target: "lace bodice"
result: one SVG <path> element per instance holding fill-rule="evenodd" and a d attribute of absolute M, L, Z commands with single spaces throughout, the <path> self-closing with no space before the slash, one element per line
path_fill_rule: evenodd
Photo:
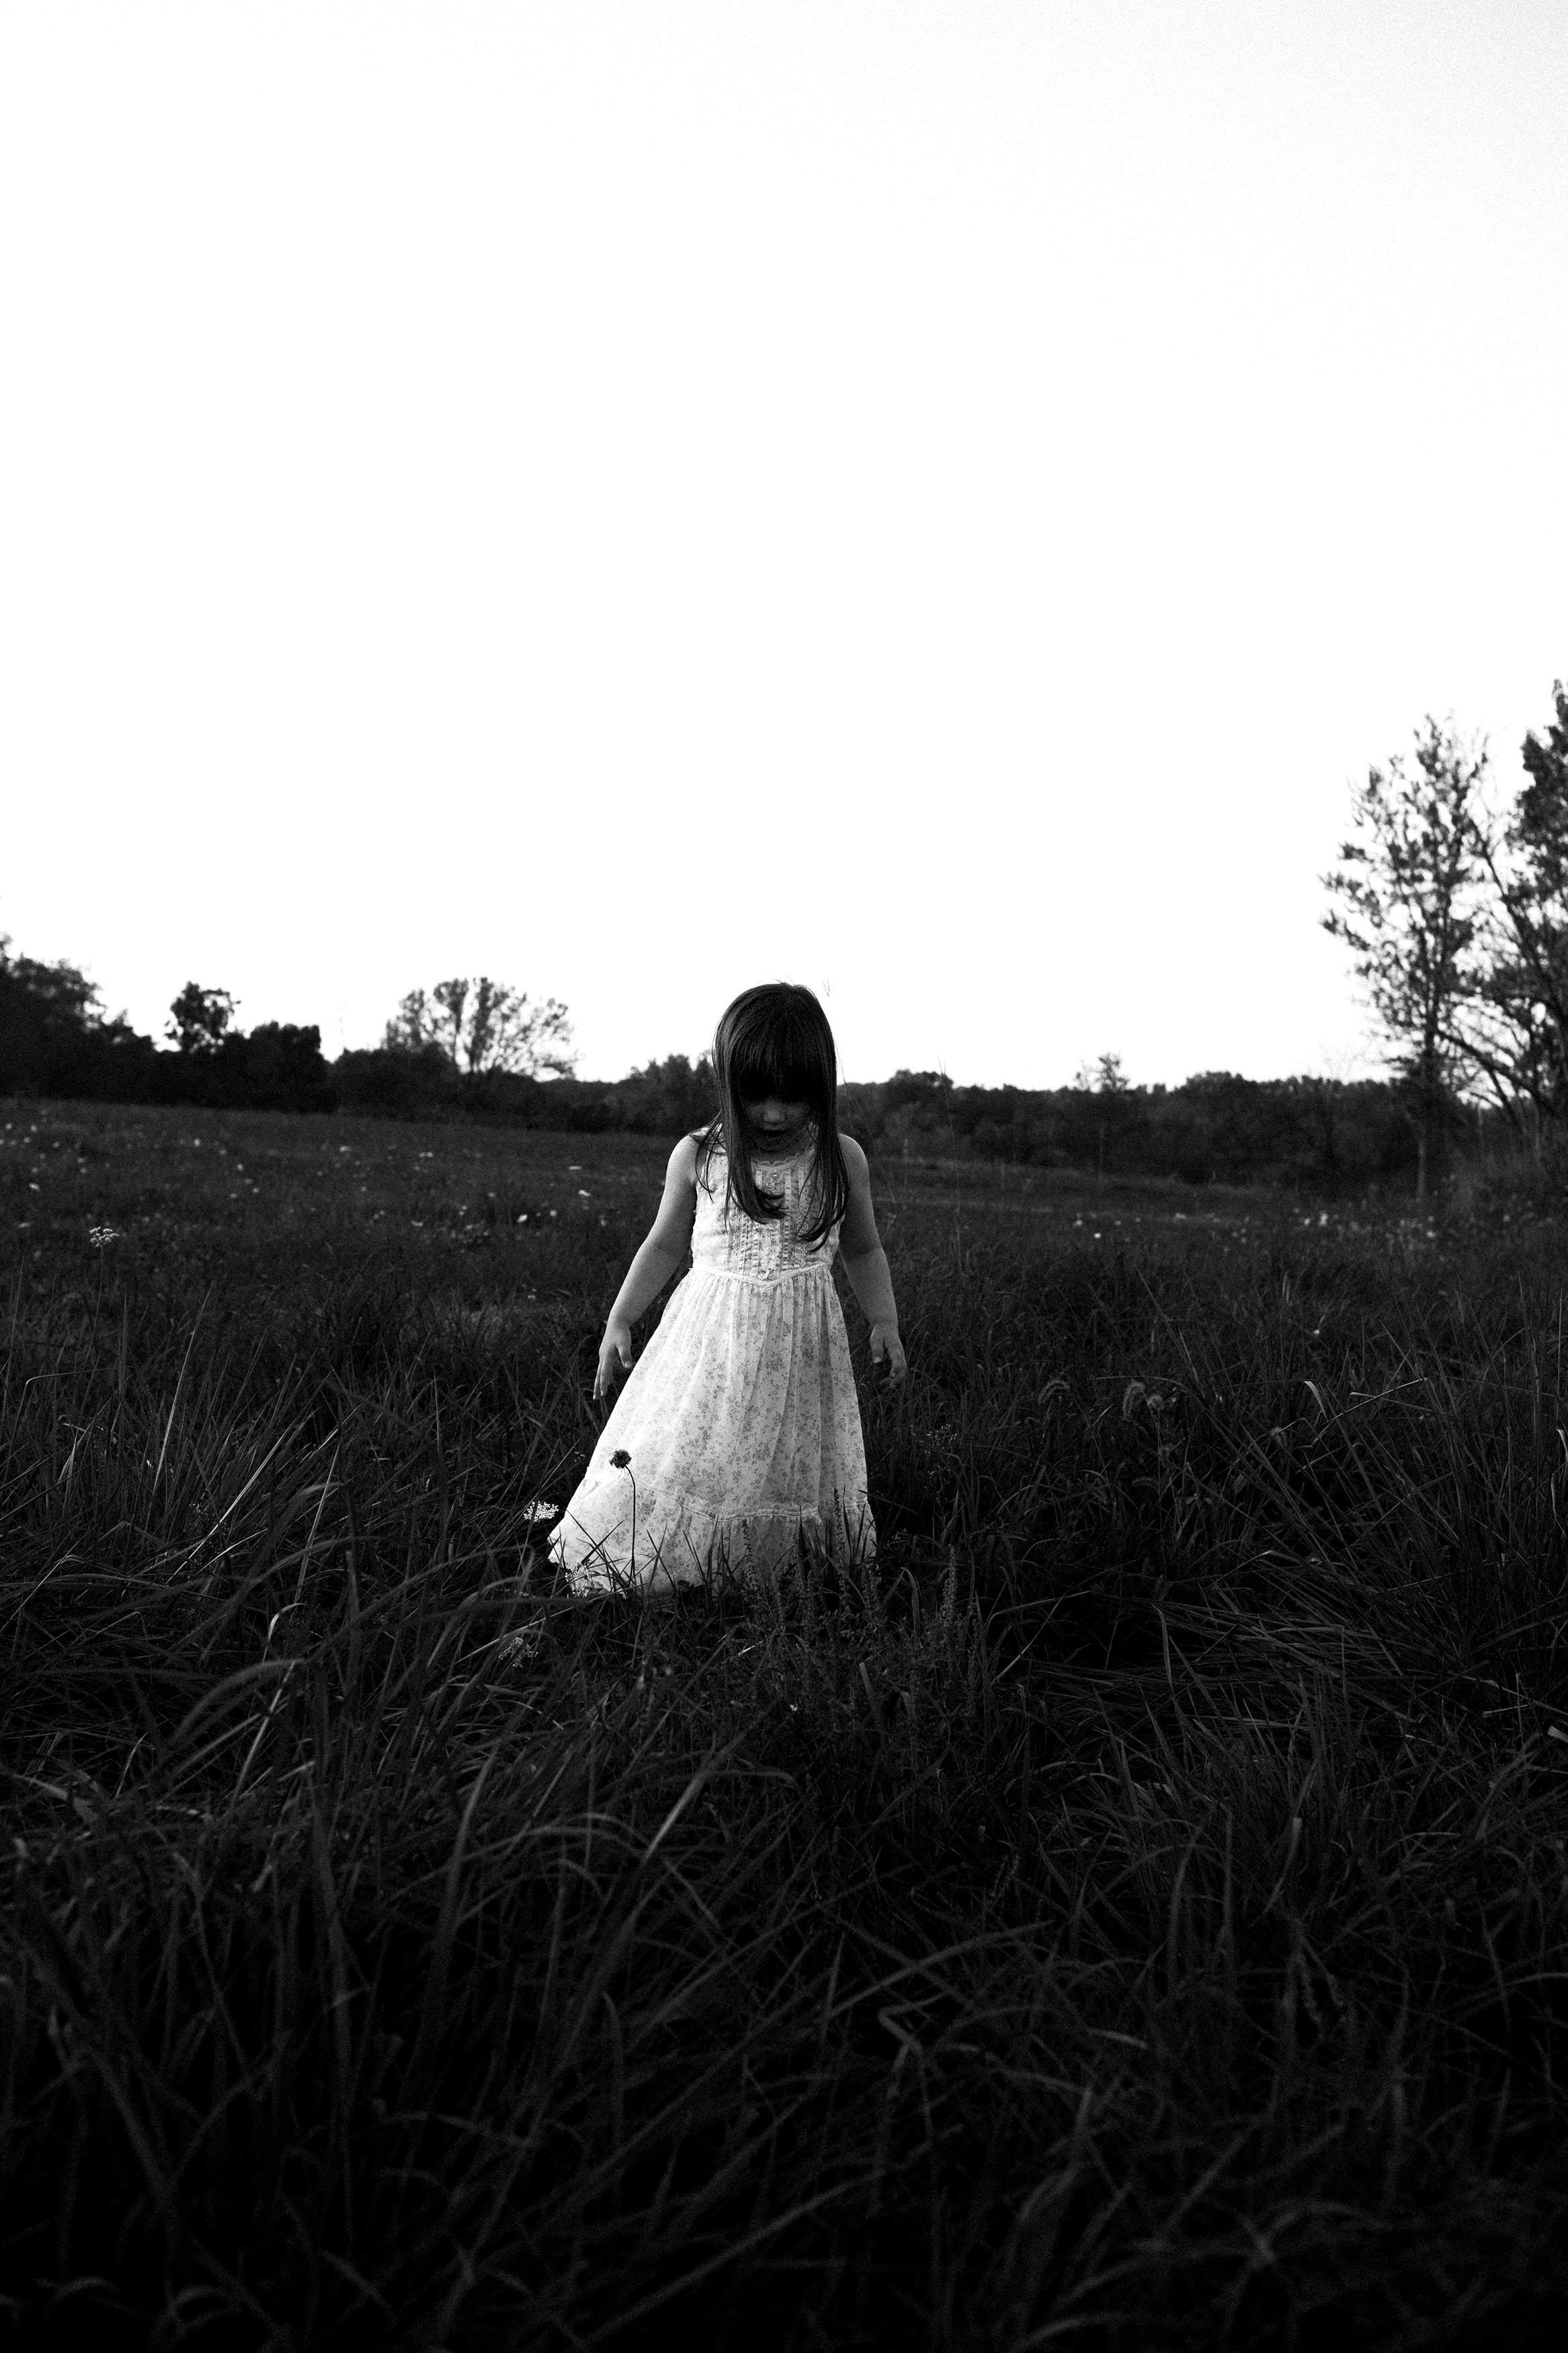
<path fill-rule="evenodd" d="M 798 1237 L 816 1211 L 809 1184 L 815 1144 L 811 1141 L 787 1160 L 754 1160 L 752 1171 L 763 1192 L 783 1197 L 784 1211 L 779 1219 L 753 1220 L 732 1200 L 725 1219 L 727 1157 L 721 1146 L 716 1146 L 699 1178 L 691 1247 L 694 1268 L 739 1280 L 770 1283 L 830 1269 L 837 1249 L 840 1226 L 835 1224 L 825 1242 L 806 1247 Z"/>

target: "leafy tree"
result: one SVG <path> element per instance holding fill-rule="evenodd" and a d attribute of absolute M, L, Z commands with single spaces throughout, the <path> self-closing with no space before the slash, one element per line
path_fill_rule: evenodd
<path fill-rule="evenodd" d="M 208 1053 L 217 1050 L 227 1032 L 236 1009 L 236 1001 L 227 991 L 205 988 L 190 980 L 169 1007 L 172 1018 L 164 1034 L 176 1042 L 182 1054 Z"/>
<path fill-rule="evenodd" d="M 1321 880 L 1337 902 L 1322 919 L 1324 927 L 1355 952 L 1356 970 L 1393 1044 L 1392 1060 L 1413 1094 L 1417 1140 L 1417 1196 L 1426 1197 L 1430 1166 L 1440 1145 L 1456 1084 L 1470 1073 L 1471 1060 L 1457 1020 L 1458 1007 L 1473 987 L 1472 949 L 1486 877 L 1485 843 L 1479 797 L 1487 754 L 1460 745 L 1452 731 L 1427 716 L 1425 734 L 1417 730 L 1414 774 L 1397 754 L 1352 795 L 1355 838 L 1342 844 L 1338 868 Z"/>
<path fill-rule="evenodd" d="M 0 978 L 8 995 L 26 1001 L 36 1021 L 56 1033 L 100 1029 L 105 1026 L 100 992 L 79 968 L 63 960 L 49 965 L 25 955 L 12 956 L 10 935 L 0 935 Z M 121 1016 L 109 1027 L 123 1026 Z"/>
<path fill-rule="evenodd" d="M 1485 952 L 1465 1008 L 1465 1035 L 1473 1058 L 1506 1112 L 1528 1101 L 1541 1119 L 1559 1119 L 1568 1113 L 1568 688 L 1554 683 L 1555 719 L 1542 737 L 1528 733 L 1521 753 L 1529 777 L 1498 838 L 1489 833 L 1482 848 L 1492 890 L 1483 936 Z"/>
<path fill-rule="evenodd" d="M 429 993 L 417 988 L 405 996 L 385 1030 L 383 1045 L 388 1050 L 418 1052 L 433 1045 L 470 1079 L 492 1071 L 532 1075 L 571 1075 L 576 1057 L 569 1050 L 571 1029 L 566 1006 L 552 997 L 532 1005 L 526 995 L 480 975 L 477 984 L 459 976 L 438 982 Z"/>
<path fill-rule="evenodd" d="M 1086 1061 L 1079 1066 L 1072 1082 L 1075 1092 L 1119 1094 L 1130 1092 L 1131 1082 L 1125 1075 L 1121 1054 L 1114 1052 L 1104 1052 L 1091 1064 Z"/>
<path fill-rule="evenodd" d="M 9 938 L 0 934 L 0 1087 L 24 1087 L 47 1092 L 97 1093 L 128 1082 L 127 1057 L 142 1049 L 152 1053 L 151 1041 L 138 1038 L 122 1013 L 110 1018 L 105 1015 L 99 988 L 75 965 L 63 960 L 52 963 L 12 954 Z"/>

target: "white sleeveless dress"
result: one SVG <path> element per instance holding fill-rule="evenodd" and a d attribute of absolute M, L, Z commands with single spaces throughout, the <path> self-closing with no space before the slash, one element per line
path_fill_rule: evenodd
<path fill-rule="evenodd" d="M 806 1552 L 844 1562 L 873 1556 L 877 1539 L 868 1502 L 863 1436 L 844 1319 L 830 1273 L 840 1228 L 812 1248 L 798 1238 L 810 1215 L 811 1139 L 791 1160 L 753 1163 L 759 1187 L 784 1202 L 781 1219 L 753 1221 L 733 1202 L 725 1217 L 726 1156 L 716 1147 L 698 1182 L 690 1271 L 677 1288 L 616 1401 L 583 1478 L 551 1539 L 549 1552 L 578 1595 L 643 1588 L 653 1592 L 724 1574 L 775 1576 Z"/>

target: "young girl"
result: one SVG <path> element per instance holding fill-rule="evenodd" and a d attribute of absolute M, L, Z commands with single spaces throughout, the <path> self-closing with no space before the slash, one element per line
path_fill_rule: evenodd
<path fill-rule="evenodd" d="M 684 1137 L 670 1156 L 662 1204 L 611 1309 L 599 1354 L 594 1398 L 608 1400 L 623 1370 L 631 1371 L 548 1548 L 574 1593 L 663 1591 L 716 1572 L 773 1573 L 794 1563 L 803 1546 L 841 1561 L 875 1553 L 861 1427 L 843 1316 L 830 1271 L 837 1249 L 871 1329 L 871 1352 L 896 1387 L 907 1374 L 889 1270 L 874 1219 L 865 1153 L 837 1129 L 837 1053 L 819 1002 L 807 988 L 775 983 L 749 989 L 729 1005 L 717 1029 L 713 1057 L 721 1109 L 706 1130 Z M 632 1327 L 691 1247 L 692 1264 L 632 1371 Z"/>

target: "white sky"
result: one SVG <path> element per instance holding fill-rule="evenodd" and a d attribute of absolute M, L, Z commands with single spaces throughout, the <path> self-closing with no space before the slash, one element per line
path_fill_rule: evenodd
<path fill-rule="evenodd" d="M 703 1047 L 727 998 L 758 978 L 802 979 L 826 997 L 849 1078 L 942 1064 L 961 1081 L 1053 1085 L 1110 1047 L 1137 1081 L 1346 1066 L 1368 1035 L 1341 951 L 1316 926 L 1352 780 L 1410 743 L 1427 710 L 1489 736 L 1501 786 L 1568 667 L 1568 19 L 1564 0 L 1043 0 L 406 5 L 4 0 L 0 18 L 0 922 L 23 952 L 85 963 L 111 1003 L 156 1033 L 187 977 L 235 991 L 242 1020 L 319 1020 L 327 1051 L 372 1041 L 405 988 L 479 969 L 569 1003 L 585 1076 Z"/>

